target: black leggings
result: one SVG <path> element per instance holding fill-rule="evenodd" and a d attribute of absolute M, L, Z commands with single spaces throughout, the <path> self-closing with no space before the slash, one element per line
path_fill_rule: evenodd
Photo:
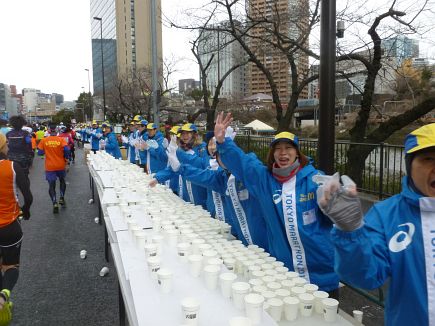
<path fill-rule="evenodd" d="M 75 149 L 73 148 L 69 151 L 71 151 L 71 157 L 74 162 L 75 160 Z"/>
<path fill-rule="evenodd" d="M 56 180 L 52 181 L 49 181 L 49 191 L 50 199 L 51 197 L 53 203 L 55 203 L 57 202 L 56 193 Z M 66 191 L 66 187 L 65 178 L 61 177 L 59 178 L 60 184 L 60 197 L 64 197 L 65 191 Z"/>

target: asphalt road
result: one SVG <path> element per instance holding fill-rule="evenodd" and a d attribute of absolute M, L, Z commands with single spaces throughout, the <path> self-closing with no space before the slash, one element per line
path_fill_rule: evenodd
<path fill-rule="evenodd" d="M 90 197 L 88 170 L 84 162 L 82 150 L 76 150 L 76 164 L 72 165 L 67 177 L 67 185 L 66 196 L 67 208 L 63 208 L 57 216 L 52 213 L 52 206 L 48 194 L 48 186 L 44 176 L 44 160 L 36 157 L 30 176 L 34 202 L 31 209 L 31 220 L 22 222 L 24 237 L 21 255 L 20 277 L 12 293 L 12 300 L 14 304 L 13 326 L 77 326 L 81 325 L 96 326 L 100 325 L 109 326 L 119 325 L 118 306 L 118 288 L 116 274 L 113 264 L 104 262 L 104 234 L 102 226 L 95 224 L 94 219 L 99 213 L 96 204 L 87 204 Z M 340 293 L 340 308 L 351 315 L 353 309 L 364 310 L 364 324 L 371 326 L 383 325 L 383 309 L 348 288 L 343 287 Z M 103 266 L 109 266 L 110 272 L 106 277 L 100 277 L 99 272 Z M 81 260 L 79 254 L 82 249 L 87 250 L 87 259 Z"/>
<path fill-rule="evenodd" d="M 67 185 L 66 196 L 67 208 L 62 209 L 56 216 L 52 212 L 52 205 L 48 193 L 48 186 L 44 174 L 44 160 L 38 157 L 34 158 L 34 166 L 30 174 L 32 192 L 34 197 L 30 220 L 22 222 L 24 237 L 21 255 L 20 277 L 12 293 L 12 300 L 14 304 L 13 321 L 11 325 L 34 326 L 105 325 L 103 326 L 119 325 L 118 312 L 118 290 L 116 274 L 114 266 L 104 261 L 104 236 L 103 227 L 95 223 L 94 219 L 98 214 L 97 206 L 87 204 L 90 197 L 88 173 L 83 157 L 83 151 L 77 150 L 76 164 L 72 165 L 67 177 Z M 99 272 L 103 266 L 109 266 L 110 272 L 106 277 L 100 277 Z M 79 253 L 83 249 L 87 250 L 87 258 L 82 260 Z"/>

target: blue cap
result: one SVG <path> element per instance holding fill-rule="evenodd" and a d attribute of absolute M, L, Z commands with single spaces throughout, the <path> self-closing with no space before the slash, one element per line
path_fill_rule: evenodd
<path fill-rule="evenodd" d="M 140 124 L 144 126 L 147 126 L 148 125 L 148 121 L 144 119 L 142 120 L 137 124 Z"/>
<path fill-rule="evenodd" d="M 205 137 L 207 144 L 214 136 L 214 131 L 207 131 L 206 135 L 205 133 Z"/>

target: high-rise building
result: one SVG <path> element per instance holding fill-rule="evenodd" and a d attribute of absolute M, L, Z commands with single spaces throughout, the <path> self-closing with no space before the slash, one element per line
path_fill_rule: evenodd
<path fill-rule="evenodd" d="M 194 80 L 195 79 L 182 79 L 178 81 L 179 85 L 179 93 L 182 94 L 186 94 L 190 92 L 194 89 L 197 88 L 199 88 L 199 82 Z"/>
<path fill-rule="evenodd" d="M 207 87 L 213 96 L 217 85 L 220 79 L 233 67 L 244 62 L 247 56 L 238 42 L 234 41 L 234 39 L 230 34 L 223 32 L 218 29 L 217 31 L 204 31 L 202 37 L 198 43 L 199 54 L 203 65 L 205 65 L 212 59 L 207 72 Z M 245 66 L 241 66 L 233 71 L 226 77 L 220 90 L 220 97 L 229 99 L 238 100 L 246 96 L 245 73 Z M 226 24 L 226 22 L 222 22 L 217 28 Z M 242 26 L 236 20 L 235 24 Z"/>
<path fill-rule="evenodd" d="M 152 57 L 151 38 L 151 1 L 147 0 L 90 0 L 91 27 L 94 94 L 101 95 L 103 86 L 102 77 L 102 62 L 101 53 L 103 51 L 104 71 L 104 83 L 106 91 L 110 90 L 115 85 L 117 78 L 124 78 L 134 72 L 141 70 L 150 70 Z M 162 49 L 161 6 L 160 0 L 156 0 L 157 4 L 158 17 L 157 22 L 157 51 L 160 64 L 160 69 L 162 66 Z M 94 19 L 94 17 L 101 18 L 101 20 Z M 163 70 L 159 69 L 160 76 Z"/>
<path fill-rule="evenodd" d="M 384 51 L 384 57 L 390 57 L 397 58 L 400 65 L 404 59 L 415 58 L 419 57 L 419 40 L 411 39 L 404 35 L 397 35 L 399 36 L 392 37 L 388 39 L 382 40 L 381 45 Z"/>
<path fill-rule="evenodd" d="M 309 5 L 308 0 L 250 0 L 247 9 L 249 14 L 254 20 L 266 18 L 279 23 L 279 30 L 282 35 L 294 41 L 302 37 L 306 37 L 302 43 L 308 47 L 309 24 Z M 283 103 L 289 100 L 291 93 L 291 86 L 292 84 L 290 64 L 285 54 L 281 51 L 276 49 L 266 42 L 261 41 L 267 38 L 271 39 L 277 38 L 260 26 L 252 28 L 251 33 L 254 37 L 250 39 L 249 44 L 251 49 L 255 49 L 255 53 L 263 64 L 269 69 L 277 86 L 280 98 Z M 250 95 L 260 93 L 271 94 L 270 86 L 266 77 L 254 64 L 250 64 L 247 75 L 248 82 L 248 91 Z M 295 51 L 294 56 L 299 81 L 305 79 L 308 75 L 309 70 L 308 55 L 300 51 Z M 308 94 L 307 86 L 298 97 L 302 99 L 307 98 Z"/>

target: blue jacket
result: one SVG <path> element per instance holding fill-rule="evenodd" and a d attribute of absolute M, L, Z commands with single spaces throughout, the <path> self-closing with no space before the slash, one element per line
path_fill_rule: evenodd
<path fill-rule="evenodd" d="M 295 270 L 302 277 L 319 286 L 321 290 L 328 291 L 338 288 L 339 277 L 334 271 L 334 251 L 330 235 L 332 224 L 328 218 L 318 208 L 316 197 L 317 184 L 312 181 L 312 176 L 321 173 L 310 164 L 298 171 L 295 177 L 283 184 L 279 183 L 261 162 L 253 156 L 245 153 L 229 138 L 217 146 L 220 157 L 222 161 L 231 173 L 245 184 L 250 194 L 257 198 L 262 209 L 269 237 L 269 252 L 291 270 Z"/>
<path fill-rule="evenodd" d="M 135 146 L 134 146 L 129 143 L 138 138 L 138 131 L 136 130 L 132 131 L 134 132 L 130 132 L 129 136 L 129 140 L 128 155 L 130 163 L 131 163 L 135 164 L 137 160 L 136 159 L 136 150 Z"/>
<path fill-rule="evenodd" d="M 220 194 L 224 200 L 223 200 L 226 222 L 231 224 L 232 228 L 237 236 L 246 245 L 255 244 L 268 251 L 268 237 L 266 233 L 266 228 L 259 201 L 250 194 L 242 182 L 231 176 L 221 168 L 217 170 L 205 169 L 199 169 L 189 165 L 183 164 L 180 168 L 180 173 L 193 183 L 203 186 Z"/>
<path fill-rule="evenodd" d="M 402 184 L 402 193 L 374 205 L 366 215 L 364 226 L 352 232 L 346 232 L 333 228 L 332 237 L 336 252 L 336 269 L 342 279 L 359 288 L 372 289 L 380 287 L 389 279 L 389 287 L 385 310 L 385 325 L 435 325 L 435 319 L 435 215 L 435 198 L 425 198 L 408 187 L 408 178 L 404 177 Z M 431 298 L 431 305 L 427 302 Z"/>
<path fill-rule="evenodd" d="M 89 134 L 91 145 L 92 150 L 99 150 L 99 142 L 102 136 L 98 137 L 97 134 L 103 134 L 102 130 L 100 128 L 96 128 L 90 130 Z"/>
<path fill-rule="evenodd" d="M 163 135 L 159 130 L 154 137 L 148 137 L 149 140 L 154 140 L 159 144 L 158 148 L 152 148 L 150 147 L 147 151 L 147 156 L 148 168 L 151 173 L 155 173 L 166 168 L 167 166 L 168 160 L 166 152 L 166 148 L 163 145 L 165 139 Z"/>
<path fill-rule="evenodd" d="M 140 165 L 143 165 L 147 163 L 147 151 L 145 150 L 139 150 L 139 161 Z M 147 132 L 145 132 L 141 135 L 139 132 L 137 138 L 142 140 L 145 141 L 148 139 L 148 135 Z"/>
<path fill-rule="evenodd" d="M 109 132 L 105 137 L 105 151 L 117 159 L 121 158 L 121 154 L 118 143 L 117 138 L 114 132 Z"/>

